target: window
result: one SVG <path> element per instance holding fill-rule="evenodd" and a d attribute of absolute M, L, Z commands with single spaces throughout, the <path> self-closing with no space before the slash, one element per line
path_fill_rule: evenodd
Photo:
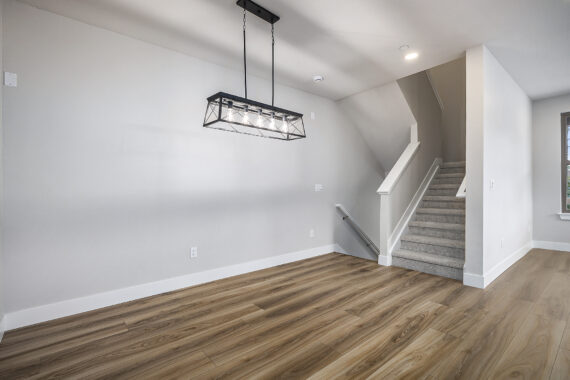
<path fill-rule="evenodd" d="M 570 213 L 570 112 L 562 113 L 562 212 L 566 213 Z"/>

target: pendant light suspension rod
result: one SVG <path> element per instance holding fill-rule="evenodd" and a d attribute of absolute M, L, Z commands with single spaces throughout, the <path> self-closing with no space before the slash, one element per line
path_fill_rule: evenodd
<path fill-rule="evenodd" d="M 203 127 L 224 131 L 274 139 L 290 141 L 306 137 L 302 114 L 284 109 L 275 107 L 275 29 L 273 24 L 279 20 L 279 16 L 260 6 L 252 0 L 237 0 L 236 4 L 244 9 L 243 18 L 243 52 L 244 88 L 245 98 L 223 92 L 219 92 L 207 98 L 207 104 Z M 248 99 L 247 95 L 246 24 L 246 11 L 272 24 L 271 31 L 271 105 Z"/>
<path fill-rule="evenodd" d="M 274 49 L 275 45 L 274 32 L 274 23 L 271 24 L 272 45 L 272 101 L 271 105 L 274 106 L 274 90 L 275 85 L 274 83 L 275 81 L 274 76 L 275 78 L 274 71 L 275 73 L 274 64 L 275 59 L 274 56 Z"/>
<path fill-rule="evenodd" d="M 243 49 L 244 71 L 244 79 L 245 99 L 247 99 L 248 98 L 247 93 L 247 71 L 246 50 L 246 14 L 247 0 L 244 0 L 243 17 Z"/>

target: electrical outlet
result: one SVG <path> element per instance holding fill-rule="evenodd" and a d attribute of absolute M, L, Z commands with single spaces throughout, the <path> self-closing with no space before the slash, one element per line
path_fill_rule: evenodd
<path fill-rule="evenodd" d="M 190 256 L 191 260 L 193 258 L 197 258 L 198 256 L 198 247 L 192 247 L 190 251 Z"/>
<path fill-rule="evenodd" d="M 500 243 L 501 248 L 504 248 L 504 238 L 501 238 Z"/>
<path fill-rule="evenodd" d="M 492 191 L 495 187 L 495 181 L 496 180 L 492 179 L 490 181 L 490 188 Z"/>
<path fill-rule="evenodd" d="M 315 236 L 315 231 L 312 227 L 309 231 L 309 236 L 310 238 L 314 238 Z"/>
<path fill-rule="evenodd" d="M 320 192 L 324 190 L 324 186 L 321 184 L 315 184 L 315 188 L 314 186 L 315 192 Z"/>
<path fill-rule="evenodd" d="M 311 112 L 310 115 L 311 120 L 315 120 L 316 118 L 315 112 Z"/>

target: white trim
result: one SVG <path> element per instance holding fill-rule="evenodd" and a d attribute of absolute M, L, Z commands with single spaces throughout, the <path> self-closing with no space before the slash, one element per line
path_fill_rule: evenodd
<path fill-rule="evenodd" d="M 486 272 L 484 280 L 484 286 L 486 287 L 502 274 L 505 271 L 515 263 L 522 258 L 529 252 L 533 249 L 533 243 L 530 241 L 497 264 L 490 270 Z"/>
<path fill-rule="evenodd" d="M 570 243 L 564 242 L 541 241 L 535 241 L 537 240 L 533 241 L 533 247 L 536 248 L 551 250 L 570 252 Z"/>
<path fill-rule="evenodd" d="M 63 301 L 8 313 L 3 317 L 4 327 L 9 330 L 71 315 L 163 293 L 220 279 L 260 270 L 341 250 L 344 251 L 341 247 L 335 244 L 331 244 L 314 248 L 229 266 L 209 270 L 205 271 L 134 286 Z"/>
<path fill-rule="evenodd" d="M 431 182 L 435 176 L 442 162 L 442 158 L 436 158 L 429 169 L 415 194 L 411 200 L 407 208 L 396 225 L 391 235 L 388 239 L 389 255 L 390 257 L 391 255 L 414 214 L 426 192 L 428 189 Z"/>
<path fill-rule="evenodd" d="M 334 244 L 334 252 L 341 253 L 341 254 L 350 255 L 343 247 L 338 244 Z"/>
<path fill-rule="evenodd" d="M 3 314 L 2 317 L 0 319 L 0 343 L 2 340 L 4 335 L 5 329 L 5 324 L 6 318 Z"/>
<path fill-rule="evenodd" d="M 456 195 L 457 198 L 466 198 L 466 175 L 463 179 L 461 184 Z"/>
<path fill-rule="evenodd" d="M 570 213 L 558 213 L 559 216 L 561 220 L 570 221 Z"/>
<path fill-rule="evenodd" d="M 410 142 L 412 143 L 416 143 L 419 141 L 418 136 L 418 128 L 417 123 L 413 123 L 410 128 Z"/>
<path fill-rule="evenodd" d="M 484 282 L 484 276 L 483 276 L 479 274 L 475 274 L 464 272 L 463 275 L 463 283 L 464 285 L 482 289 L 485 287 Z"/>
<path fill-rule="evenodd" d="M 411 162 L 418 150 L 421 142 L 410 142 L 401 155 L 380 186 L 377 192 L 382 195 L 389 195 Z"/>
<path fill-rule="evenodd" d="M 391 254 L 390 256 L 379 255 L 378 258 L 378 264 L 384 266 L 391 266 L 392 264 L 392 258 Z"/>
<path fill-rule="evenodd" d="M 526 255 L 534 246 L 533 242 L 529 242 L 515 251 L 513 253 L 497 264 L 483 275 L 478 274 L 466 273 L 463 274 L 463 284 L 469 286 L 484 289 L 515 263 Z"/>

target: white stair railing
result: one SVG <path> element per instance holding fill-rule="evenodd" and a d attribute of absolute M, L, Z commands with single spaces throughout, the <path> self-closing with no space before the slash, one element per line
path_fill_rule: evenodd
<path fill-rule="evenodd" d="M 466 198 L 466 177 L 465 175 L 456 195 L 457 198 Z"/>

